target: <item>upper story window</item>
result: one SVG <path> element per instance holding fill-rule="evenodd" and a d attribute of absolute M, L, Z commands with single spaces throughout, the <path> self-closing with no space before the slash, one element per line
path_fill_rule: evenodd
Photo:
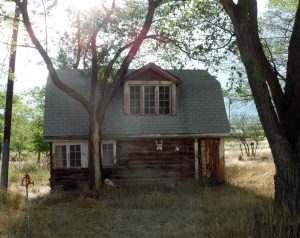
<path fill-rule="evenodd" d="M 141 103 L 140 103 L 141 87 L 139 86 L 130 86 L 130 114 L 132 115 L 136 115 L 140 114 L 140 107 Z"/>
<path fill-rule="evenodd" d="M 144 89 L 144 114 L 147 115 L 155 115 L 155 86 L 145 86 Z"/>
<path fill-rule="evenodd" d="M 133 115 L 175 115 L 176 111 L 176 85 L 171 82 L 165 81 L 146 82 L 140 81 L 130 81 L 130 82 L 125 83 L 124 93 L 125 91 L 124 102 L 124 109 L 126 114 Z"/>
<path fill-rule="evenodd" d="M 159 114 L 167 115 L 170 114 L 170 86 L 159 86 Z"/>

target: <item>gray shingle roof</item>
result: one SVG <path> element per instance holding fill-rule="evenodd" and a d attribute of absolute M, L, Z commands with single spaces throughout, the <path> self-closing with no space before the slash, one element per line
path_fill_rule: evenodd
<path fill-rule="evenodd" d="M 182 81 L 181 85 L 177 87 L 176 111 L 176 115 L 172 116 L 129 116 L 124 114 L 123 105 L 123 86 L 120 87 L 110 104 L 103 123 L 102 130 L 103 137 L 112 138 L 120 138 L 156 135 L 163 135 L 167 136 L 195 134 L 205 136 L 213 136 L 217 134 L 229 134 L 230 131 L 225 109 L 221 87 L 219 82 L 206 71 L 194 70 L 184 70 L 180 71 L 172 70 L 168 71 L 177 77 Z M 46 86 L 45 113 L 45 122 L 44 135 L 46 139 L 50 140 L 56 138 L 85 138 L 88 134 L 88 117 L 83 107 L 77 102 L 59 89 L 58 89 L 49 78 Z M 58 74 L 61 80 L 75 88 L 84 95 L 87 95 L 88 89 L 87 76 L 76 70 L 59 70 Z"/>

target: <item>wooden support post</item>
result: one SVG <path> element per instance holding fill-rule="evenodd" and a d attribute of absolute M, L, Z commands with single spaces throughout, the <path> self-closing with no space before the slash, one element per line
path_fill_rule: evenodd
<path fill-rule="evenodd" d="M 20 14 L 18 6 L 16 6 L 15 9 L 12 36 L 10 49 L 10 53 L 9 68 L 7 85 L 6 98 L 5 114 L 4 123 L 4 127 L 3 150 L 2 158 L 1 179 L 1 188 L 6 191 L 8 186 L 8 179 L 9 157 L 10 143 L 11 131 L 12 109 L 14 79 L 16 59 L 16 55 L 19 24 L 19 18 Z"/>
<path fill-rule="evenodd" d="M 218 176 L 219 176 L 218 184 L 220 184 L 220 185 L 225 183 L 225 155 L 224 140 L 225 139 L 221 138 L 219 144 L 219 172 Z"/>
<path fill-rule="evenodd" d="M 194 140 L 194 153 L 195 169 L 195 179 L 198 184 L 199 182 L 199 155 L 198 144 L 198 140 L 196 137 Z"/>

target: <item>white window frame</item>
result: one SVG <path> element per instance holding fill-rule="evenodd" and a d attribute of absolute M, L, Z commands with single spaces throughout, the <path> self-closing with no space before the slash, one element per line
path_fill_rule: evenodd
<path fill-rule="evenodd" d="M 105 166 L 104 166 L 102 162 L 103 167 L 114 167 L 116 164 L 116 140 L 102 140 L 101 143 L 101 157 L 103 162 L 103 145 L 106 144 L 113 144 L 113 155 L 114 159 L 113 164 Z"/>
<path fill-rule="evenodd" d="M 67 169 L 74 168 L 88 168 L 88 155 L 87 142 L 77 141 L 63 141 L 61 142 L 54 142 L 52 143 L 53 161 L 53 167 L 56 168 L 63 168 Z M 80 145 L 81 159 L 81 166 L 70 166 L 70 146 L 72 145 Z M 59 166 L 58 167 L 57 162 L 55 147 L 57 146 L 66 146 L 67 162 L 67 166 Z"/>
<path fill-rule="evenodd" d="M 168 81 L 142 81 L 132 80 L 127 82 L 126 82 L 124 86 L 124 110 L 125 114 L 135 116 L 139 115 L 152 116 L 158 115 L 162 116 L 166 116 L 175 115 L 176 113 L 176 84 L 172 82 Z M 169 94 L 169 113 L 167 114 L 160 114 L 159 111 L 159 87 L 162 86 L 168 86 L 170 87 Z M 131 114 L 130 111 L 130 86 L 140 86 L 140 114 Z M 147 87 L 150 86 L 155 87 L 155 113 L 153 114 L 145 114 L 145 87 Z"/>

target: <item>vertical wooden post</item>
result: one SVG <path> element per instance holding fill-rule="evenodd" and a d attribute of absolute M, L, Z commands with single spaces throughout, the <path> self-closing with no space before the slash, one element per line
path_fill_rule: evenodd
<path fill-rule="evenodd" d="M 224 139 L 222 138 L 220 138 L 219 147 L 219 179 L 218 183 L 220 184 L 224 184 L 225 182 L 225 156 Z"/>
<path fill-rule="evenodd" d="M 8 178 L 9 156 L 10 144 L 11 126 L 12 112 L 13 90 L 15 69 L 16 57 L 16 53 L 19 23 L 19 18 L 20 14 L 18 6 L 16 6 L 15 11 L 13 25 L 13 29 L 11 42 L 9 66 L 8 79 L 7 83 L 6 100 L 5 114 L 4 123 L 4 127 L 3 150 L 2 164 L 1 175 L 1 188 L 7 191 L 8 183 Z"/>
<path fill-rule="evenodd" d="M 54 164 L 53 149 L 54 151 L 53 147 L 53 143 L 51 142 L 49 143 L 50 153 L 50 188 L 53 189 L 54 187 L 54 176 L 53 171 L 54 167 L 53 162 Z"/>
<path fill-rule="evenodd" d="M 196 137 L 194 140 L 194 153 L 195 169 L 195 179 L 198 184 L 199 182 L 199 155 L 198 144 L 198 140 Z"/>

